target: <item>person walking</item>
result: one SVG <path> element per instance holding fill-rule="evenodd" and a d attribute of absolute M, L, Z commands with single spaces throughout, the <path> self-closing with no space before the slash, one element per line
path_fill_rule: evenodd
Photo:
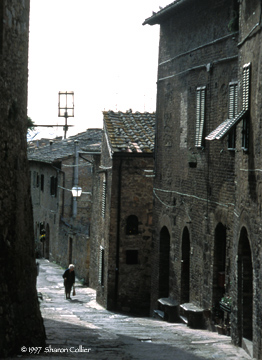
<path fill-rule="evenodd" d="M 74 285 L 75 281 L 75 273 L 74 268 L 75 268 L 73 264 L 70 264 L 68 268 L 68 269 L 65 270 L 64 275 L 63 273 L 65 291 L 66 299 L 71 299 L 70 296 L 70 294 L 73 286 L 73 296 L 75 291 Z"/>

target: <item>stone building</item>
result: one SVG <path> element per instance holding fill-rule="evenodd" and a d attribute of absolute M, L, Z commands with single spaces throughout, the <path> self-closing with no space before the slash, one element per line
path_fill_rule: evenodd
<path fill-rule="evenodd" d="M 28 70 L 28 44 L 29 22 L 29 1 L 3 0 L 0 7 L 0 99 L 0 120 L 1 128 L 0 137 L 1 141 L 0 164 L 0 200 L 1 208 L 0 231 L 0 264 L 1 268 L 0 277 L 0 354 L 1 358 L 20 352 L 21 346 L 45 346 L 45 332 L 39 308 L 36 287 L 36 268 L 34 252 L 33 219 L 29 184 L 26 137 L 27 129 L 27 92 Z"/>
<path fill-rule="evenodd" d="M 89 245 L 92 197 L 93 175 L 93 155 L 101 153 L 101 145 L 102 129 L 88 129 L 87 131 L 59 141 L 50 139 L 50 144 L 42 147 L 30 147 L 28 151 L 31 179 L 31 190 L 33 205 L 36 254 L 56 262 L 64 267 L 73 262 L 76 266 L 76 273 L 78 277 L 88 284 L 89 278 L 89 256 L 90 250 Z M 82 187 L 82 195 L 78 198 L 73 197 L 71 190 L 75 186 Z"/>
<path fill-rule="evenodd" d="M 261 310 L 261 275 L 260 270 L 261 248 L 261 188 L 260 179 L 261 123 L 260 114 L 261 104 L 260 67 L 261 39 L 261 1 L 237 1 L 177 0 L 146 19 L 144 25 L 160 24 L 160 35 L 157 94 L 155 169 L 154 192 L 154 234 L 153 238 L 151 310 L 168 318 L 171 313 L 174 319 L 181 319 L 193 327 L 205 327 L 230 334 L 234 343 L 245 348 L 252 355 L 258 359 L 262 359 L 260 318 Z"/>
<path fill-rule="evenodd" d="M 104 131 L 102 143 L 101 162 L 97 159 L 96 166 L 97 166 L 95 186 L 93 190 L 93 195 L 97 200 L 93 205 L 93 210 L 91 226 L 91 243 L 90 286 L 97 290 L 97 301 L 108 309 L 143 315 L 149 314 L 150 300 L 151 270 L 152 214 L 153 203 L 152 199 L 154 136 L 155 114 L 134 112 L 130 110 L 125 113 L 109 111 L 103 112 L 104 120 Z"/>

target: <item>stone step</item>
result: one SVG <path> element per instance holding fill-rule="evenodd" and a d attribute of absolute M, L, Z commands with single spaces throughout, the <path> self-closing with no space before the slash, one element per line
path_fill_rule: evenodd
<path fill-rule="evenodd" d="M 184 303 L 186 304 L 181 304 L 179 307 L 179 315 L 182 320 L 191 328 L 198 329 L 203 329 L 204 327 L 204 320 L 203 315 L 204 309 L 201 308 L 197 306 L 192 303 Z"/>
<path fill-rule="evenodd" d="M 159 299 L 158 300 L 158 310 L 162 311 L 164 314 L 163 320 L 164 318 L 164 320 L 169 322 L 174 323 L 180 322 L 179 316 L 178 315 L 178 311 L 179 305 L 177 301 L 170 298 L 161 298 Z"/>
<path fill-rule="evenodd" d="M 159 310 L 154 310 L 154 317 L 157 318 L 161 318 L 159 319 L 164 320 L 164 315 L 165 315 L 163 311 Z"/>

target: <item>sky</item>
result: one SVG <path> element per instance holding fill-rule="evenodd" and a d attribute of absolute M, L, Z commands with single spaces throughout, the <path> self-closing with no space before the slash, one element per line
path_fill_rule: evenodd
<path fill-rule="evenodd" d="M 159 37 L 159 25 L 142 25 L 145 19 L 152 15 L 152 11 L 157 12 L 160 6 L 164 7 L 172 2 L 172 0 L 134 0 L 130 1 L 120 0 L 31 0 L 30 11 L 29 60 L 28 99 L 28 115 L 36 125 L 61 125 L 65 124 L 65 119 L 58 116 L 58 91 L 74 91 L 74 98 L 75 114 L 74 118 L 68 118 L 68 125 L 75 125 L 69 128 L 67 137 L 84 131 L 88 128 L 103 128 L 103 111 L 111 110 L 124 112 L 128 110 L 154 112 L 156 107 L 156 89 Z M 34 138 L 64 136 L 63 127 L 56 127 L 50 128 L 36 128 L 40 133 Z"/>

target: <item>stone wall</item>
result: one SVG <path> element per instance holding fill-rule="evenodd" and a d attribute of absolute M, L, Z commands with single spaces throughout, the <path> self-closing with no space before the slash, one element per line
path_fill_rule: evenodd
<path fill-rule="evenodd" d="M 50 164 L 41 162 L 30 161 L 31 194 L 33 206 L 34 228 L 34 233 L 36 257 L 43 257 L 49 259 L 53 259 L 53 256 L 56 252 L 59 221 L 59 215 L 58 206 L 60 189 L 56 188 L 55 194 L 51 194 L 51 179 L 57 179 L 57 183 L 60 184 L 60 172 Z"/>
<path fill-rule="evenodd" d="M 84 155 L 85 159 L 79 157 L 79 169 L 78 167 L 79 185 L 83 191 L 81 197 L 77 199 L 77 209 L 76 216 L 73 216 L 73 199 L 71 191 L 60 189 L 60 217 L 59 234 L 56 252 L 53 255 L 53 259 L 64 267 L 66 267 L 72 262 L 75 266 L 75 270 L 76 274 L 84 283 L 89 284 L 90 250 L 89 238 L 90 234 L 91 210 L 93 198 L 91 194 L 83 194 L 86 192 L 92 192 L 93 178 L 93 174 L 92 157 L 88 155 Z M 75 160 L 74 156 L 71 156 L 63 160 L 61 169 L 63 174 L 63 184 L 60 185 L 66 189 L 72 189 L 74 176 L 73 175 Z"/>
<path fill-rule="evenodd" d="M 0 284 L 0 358 L 20 352 L 21 346 L 45 346 L 45 333 L 38 303 L 36 287 L 36 270 L 34 244 L 33 217 L 30 193 L 29 170 L 27 159 L 27 146 L 26 142 L 27 122 L 27 81 L 29 14 L 29 1 L 1 1 L 0 18 L 0 31 L 1 35 L 0 48 L 0 92 L 1 96 L 0 113 L 1 131 L 0 135 L 2 151 L 0 164 L 1 170 L 0 182 L 1 186 L 0 197 L 1 211 L 0 230 L 0 261 L 1 267 Z"/>

